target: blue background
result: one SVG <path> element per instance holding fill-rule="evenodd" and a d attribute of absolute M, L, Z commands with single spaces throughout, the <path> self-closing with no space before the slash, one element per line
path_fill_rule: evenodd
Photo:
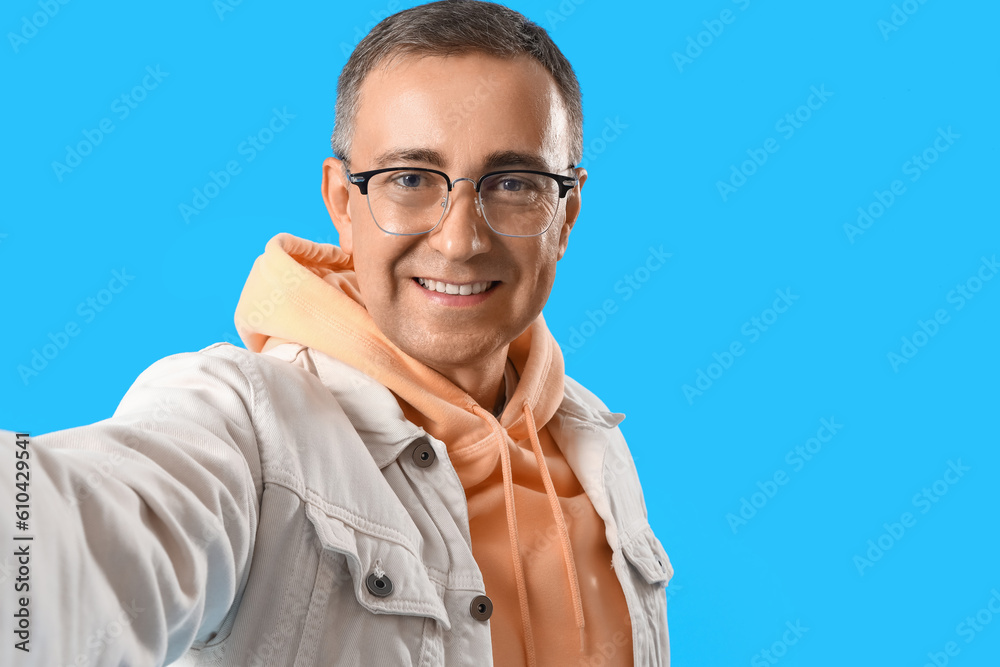
<path fill-rule="evenodd" d="M 960 623 L 981 611 L 1000 587 L 997 494 L 1000 483 L 997 425 L 1000 280 L 980 280 L 999 247 L 997 204 L 997 3 L 919 1 L 893 2 L 796 3 L 789 0 L 702 0 L 673 3 L 554 0 L 510 4 L 547 28 L 575 66 L 584 92 L 587 181 L 582 212 L 545 316 L 566 354 L 568 372 L 629 418 L 622 425 L 640 471 L 652 524 L 677 569 L 668 591 L 675 665 L 924 665 L 950 641 L 960 650 L 949 665 L 996 665 L 1000 654 L 1000 617 L 972 632 Z M 162 356 L 236 338 L 232 316 L 245 276 L 269 237 L 283 231 L 323 242 L 337 242 L 318 190 L 333 120 L 336 78 L 348 52 L 377 19 L 414 2 L 298 3 L 185 3 L 69 2 L 34 32 L 22 22 L 41 10 L 37 2 L 11 0 L 1 11 L 4 141 L 0 267 L 3 318 L 2 425 L 38 434 L 106 418 L 140 371 Z M 242 170 L 188 223 L 178 209 L 232 159 Z M 115 126 L 72 171 L 58 174 L 52 166 L 106 118 Z M 295 116 L 250 162 L 239 144 L 268 124 L 276 108 Z M 141 83 L 148 67 L 168 74 L 124 118 L 119 98 Z M 80 328 L 35 376 L 19 372 L 69 324 Z M 80 306 L 106 289 L 116 270 L 135 277 L 98 312 Z M 843 426 L 807 461 L 787 457 L 797 447 L 815 446 L 822 418 Z M 878 201 L 897 179 L 905 189 L 876 217 Z M 852 232 L 860 207 L 873 208 L 872 224 Z M 790 296 L 784 313 L 770 312 L 780 289 Z M 786 622 L 808 629 L 789 647 Z M 912 159 L 926 152 L 933 163 L 914 173 Z M 897 526 L 905 511 L 913 518 L 900 537 Z M 798 127 L 778 125 L 798 112 Z M 968 471 L 945 474 L 959 460 Z M 941 309 L 945 324 L 927 325 Z M 649 260 L 662 247 L 669 260 Z M 725 357 L 734 342 L 744 354 Z"/>

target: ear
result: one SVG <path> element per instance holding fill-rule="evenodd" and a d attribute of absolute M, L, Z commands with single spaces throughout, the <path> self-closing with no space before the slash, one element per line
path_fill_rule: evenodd
<path fill-rule="evenodd" d="M 575 175 L 578 181 L 576 186 L 566 196 L 566 219 L 560 231 L 559 248 L 557 260 L 562 258 L 568 246 L 568 241 L 569 235 L 575 223 L 580 211 L 582 203 L 581 196 L 581 190 L 588 177 L 587 171 L 583 167 L 574 169 Z"/>
<path fill-rule="evenodd" d="M 325 205 L 339 235 L 339 245 L 346 254 L 353 254 L 353 230 L 349 207 L 350 186 L 346 177 L 346 169 L 342 161 L 336 158 L 330 157 L 325 160 L 323 164 L 322 193 Z"/>

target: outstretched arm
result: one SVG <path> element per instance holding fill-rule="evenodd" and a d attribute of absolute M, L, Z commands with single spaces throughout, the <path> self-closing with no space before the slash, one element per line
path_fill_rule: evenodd
<path fill-rule="evenodd" d="M 246 579 L 257 523 L 260 471 L 253 417 L 253 389 L 236 357 L 220 346 L 197 353 L 178 355 L 156 362 L 137 379 L 110 420 L 28 439 L 0 430 L 0 554 L 0 580 L 0 616 L 4 629 L 0 643 L 0 665 L 163 665 L 179 657 L 188 647 L 210 642 L 227 633 Z M 15 513 L 18 505 L 29 505 L 24 525 Z"/>

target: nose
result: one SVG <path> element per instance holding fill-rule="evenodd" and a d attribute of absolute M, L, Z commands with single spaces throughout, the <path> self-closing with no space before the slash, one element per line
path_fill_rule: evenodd
<path fill-rule="evenodd" d="M 475 191 L 475 182 L 467 178 L 459 178 L 454 182 L 443 218 L 439 224 L 428 236 L 429 245 L 451 261 L 459 262 L 466 261 L 472 257 L 490 250 L 490 233 L 481 209 L 479 197 Z M 459 187 L 462 181 L 468 181 L 469 187 Z"/>

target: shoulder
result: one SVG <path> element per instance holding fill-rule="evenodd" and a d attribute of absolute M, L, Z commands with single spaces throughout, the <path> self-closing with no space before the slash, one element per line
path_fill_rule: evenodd
<path fill-rule="evenodd" d="M 560 409 L 576 417 L 603 423 L 607 426 L 617 426 L 625 417 L 624 413 L 612 412 L 598 396 L 567 374 L 564 378 L 564 398 Z"/>
<path fill-rule="evenodd" d="M 193 423 L 221 431 L 243 431 L 247 441 L 254 440 L 260 449 L 262 462 L 266 462 L 268 449 L 285 448 L 281 439 L 299 434 L 314 436 L 312 425 L 322 421 L 319 416 L 337 419 L 341 431 L 348 426 L 335 400 L 318 377 L 302 366 L 266 353 L 259 353 L 226 343 L 216 343 L 201 350 L 170 355 L 155 362 L 142 372 L 124 396 L 114 415 L 120 420 L 148 422 L 158 428 L 186 429 Z"/>
<path fill-rule="evenodd" d="M 603 401 L 580 383 L 567 376 L 565 380 L 564 399 L 555 422 L 571 458 L 582 458 L 587 455 L 571 451 L 578 447 L 583 451 L 600 452 L 600 478 L 591 477 L 589 466 L 578 466 L 578 478 L 585 482 L 596 506 L 606 507 L 608 512 L 614 519 L 612 546 L 621 545 L 630 561 L 644 568 L 649 582 L 663 581 L 662 563 L 669 563 L 665 553 L 649 527 L 648 512 L 637 468 L 629 447 L 618 425 L 624 418 L 624 414 L 611 411 Z"/>
<path fill-rule="evenodd" d="M 288 354 L 278 355 L 259 353 L 224 342 L 219 342 L 197 351 L 179 353 L 160 358 L 140 374 L 135 385 L 159 384 L 166 382 L 173 384 L 186 384 L 194 388 L 207 383 L 219 385 L 227 385 L 241 394 L 252 394 L 265 390 L 278 383 L 286 392 L 297 386 L 322 385 L 310 370 Z M 287 352 L 288 344 L 275 349 Z"/>

